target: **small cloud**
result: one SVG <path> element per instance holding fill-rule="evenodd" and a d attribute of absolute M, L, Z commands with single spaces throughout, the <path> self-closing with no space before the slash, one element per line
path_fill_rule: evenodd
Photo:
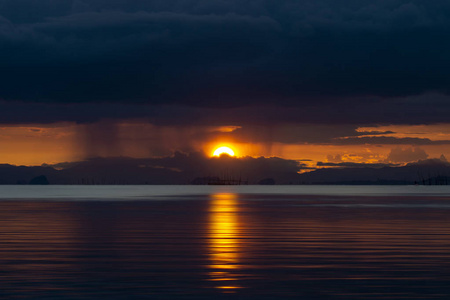
<path fill-rule="evenodd" d="M 443 145 L 450 144 L 450 140 L 432 140 L 428 138 L 406 137 L 400 138 L 389 136 L 361 136 L 357 137 L 348 137 L 338 138 L 333 140 L 335 144 L 342 145 L 361 145 L 368 144 L 366 145 L 381 144 L 388 144 L 395 145 L 393 144 L 404 145 Z"/>
<path fill-rule="evenodd" d="M 329 162 L 320 162 L 320 160 L 317 164 L 318 167 L 329 167 L 350 168 L 374 168 L 393 167 L 398 166 L 398 164 L 386 163 L 366 163 L 346 162 L 335 163 Z"/>
<path fill-rule="evenodd" d="M 419 147 L 414 147 L 406 148 L 406 149 L 399 147 L 397 147 L 392 149 L 387 158 L 387 161 L 390 162 L 400 163 L 403 162 L 412 162 L 420 160 L 424 160 L 428 158 L 429 155 L 422 149 Z"/>
<path fill-rule="evenodd" d="M 370 136 L 381 135 L 394 134 L 397 132 L 389 131 L 391 130 L 385 131 L 380 131 L 374 130 L 362 131 L 358 130 L 359 128 L 355 130 L 359 133 L 359 136 L 363 136 L 365 135 Z"/>
<path fill-rule="evenodd" d="M 228 133 L 232 132 L 242 127 L 240 126 L 222 126 L 216 129 L 217 132 Z"/>
<path fill-rule="evenodd" d="M 334 155 L 327 155 L 327 161 L 331 163 L 338 163 L 342 162 L 342 156 L 339 154 L 335 154 L 337 155 L 332 156 Z"/>

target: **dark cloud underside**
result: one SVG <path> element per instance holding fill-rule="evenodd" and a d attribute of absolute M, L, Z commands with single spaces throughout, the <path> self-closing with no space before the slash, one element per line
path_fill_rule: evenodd
<path fill-rule="evenodd" d="M 341 124 L 346 128 L 343 136 L 354 135 L 348 128 L 352 130 L 361 125 L 371 126 L 379 124 L 419 124 L 448 123 L 450 112 L 450 98 L 444 95 L 434 94 L 406 97 L 369 97 L 350 99 L 336 99 L 330 103 L 323 103 L 316 101 L 295 106 L 287 106 L 272 104 L 249 105 L 243 102 L 241 107 L 220 108 L 221 102 L 211 101 L 210 107 L 191 106 L 186 104 L 169 105 L 135 104 L 126 101 L 115 103 L 98 102 L 82 103 L 32 103 L 25 101 L 0 101 L 0 124 L 25 123 L 49 123 L 65 121 L 71 121 L 80 123 L 93 122 L 103 119 L 144 119 L 156 125 L 233 125 L 272 126 L 282 124 Z M 215 104 L 220 107 L 213 107 Z"/>
<path fill-rule="evenodd" d="M 361 101 L 359 97 L 375 96 L 385 109 L 384 113 L 408 123 L 416 116 L 415 111 L 424 107 L 424 101 L 414 102 L 414 96 L 434 91 L 446 95 L 450 85 L 450 4 L 446 1 L 305 1 L 277 1 L 273 0 L 249 1 L 108 1 L 2 0 L 0 4 L 0 66 L 1 70 L 0 97 L 8 101 L 12 100 L 67 103 L 76 102 L 103 102 L 190 105 L 208 107 L 235 107 L 244 104 L 266 104 L 296 106 L 310 105 L 311 101 L 322 107 L 339 103 L 366 109 L 368 100 Z M 399 102 L 383 102 L 394 97 L 404 97 L 404 114 L 398 112 Z M 446 101 L 439 109 L 449 112 L 449 102 L 447 96 L 442 96 Z M 431 113 L 426 115 L 430 120 L 434 121 Z"/>

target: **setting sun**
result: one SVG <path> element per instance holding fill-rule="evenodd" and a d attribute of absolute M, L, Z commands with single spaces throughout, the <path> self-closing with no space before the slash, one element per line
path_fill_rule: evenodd
<path fill-rule="evenodd" d="M 233 150 L 231 148 L 227 147 L 219 147 L 214 151 L 213 156 L 219 156 L 224 153 L 229 155 L 230 156 L 235 156 L 235 154 Z"/>

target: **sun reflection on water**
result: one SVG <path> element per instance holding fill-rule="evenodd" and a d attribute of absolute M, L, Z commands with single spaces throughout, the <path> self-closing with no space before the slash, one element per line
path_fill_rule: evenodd
<path fill-rule="evenodd" d="M 218 282 L 216 288 L 221 289 L 225 292 L 232 292 L 241 287 L 237 284 L 238 280 L 236 273 L 240 266 L 240 247 L 238 239 L 240 234 L 239 230 L 238 207 L 237 195 L 229 193 L 211 194 L 210 209 L 209 232 L 209 250 L 211 263 L 209 267 L 213 270 L 209 273 L 212 281 Z"/>

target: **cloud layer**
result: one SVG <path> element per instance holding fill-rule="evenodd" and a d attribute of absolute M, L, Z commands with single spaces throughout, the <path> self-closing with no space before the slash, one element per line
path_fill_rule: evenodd
<path fill-rule="evenodd" d="M 285 1 L 269 0 L 244 1 L 232 0 L 173 0 L 159 1 L 99 0 L 0 0 L 0 124 L 5 127 L 25 124 L 42 125 L 69 122 L 85 130 L 77 131 L 77 147 L 82 147 L 86 157 L 124 155 L 122 147 L 137 144 L 149 148 L 152 155 L 167 155 L 177 150 L 200 151 L 205 143 L 220 140 L 258 144 L 271 150 L 272 144 L 293 145 L 332 145 L 348 149 L 367 146 L 375 155 L 387 157 L 374 149 L 377 145 L 408 145 L 421 146 L 434 158 L 438 152 L 448 154 L 449 135 L 405 133 L 389 129 L 393 125 L 431 125 L 448 126 L 450 111 L 450 5 L 447 1 L 403 0 L 384 1 L 360 0 L 289 0 Z M 120 125 L 127 122 L 143 123 L 144 135 L 130 131 L 122 133 Z M 236 130 L 228 132 L 209 131 L 212 126 L 235 126 Z M 354 150 L 334 150 L 323 155 L 354 155 Z M 311 158 L 300 152 L 294 155 L 288 157 Z M 415 153 L 401 152 L 401 156 L 409 157 Z M 392 152 L 392 162 L 400 161 Z M 372 128 L 371 132 L 358 129 L 362 127 Z M 149 127 L 153 133 L 147 136 L 145 132 Z M 385 130 L 375 129 L 384 124 Z M 339 163 L 337 158 L 328 161 Z"/>
<path fill-rule="evenodd" d="M 439 114 L 433 119 L 433 109 L 424 104 L 430 99 L 419 99 L 413 96 L 433 92 L 440 93 L 440 110 L 447 114 L 450 109 L 447 94 L 450 81 L 450 43 L 447 38 L 450 28 L 450 4 L 445 1 L 346 1 L 337 3 L 330 0 L 277 1 L 273 0 L 249 1 L 157 1 L 41 0 L 38 5 L 33 0 L 2 0 L 0 4 L 0 66 L 2 70 L 0 89 L 0 97 L 6 100 L 65 103 L 80 102 L 103 102 L 186 105 L 208 107 L 233 107 L 251 104 L 270 104 L 302 107 L 308 106 L 307 111 L 326 110 L 327 105 L 342 107 L 343 114 L 355 118 L 367 108 L 382 107 L 386 119 L 413 122 L 420 114 L 428 122 L 440 120 Z M 379 109 L 371 112 L 377 117 L 381 114 Z"/>

